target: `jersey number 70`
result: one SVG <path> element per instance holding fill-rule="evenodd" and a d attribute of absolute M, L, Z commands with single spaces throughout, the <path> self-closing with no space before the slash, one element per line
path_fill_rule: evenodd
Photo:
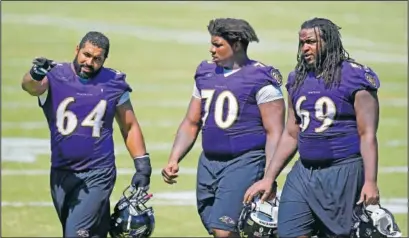
<path fill-rule="evenodd" d="M 217 95 L 216 98 L 214 108 L 214 119 L 215 123 L 219 128 L 226 129 L 232 126 L 235 121 L 237 120 L 239 107 L 237 99 L 231 91 L 226 90 Z M 206 123 L 212 101 L 214 96 L 215 90 L 201 90 L 201 94 L 202 98 L 206 100 L 204 108 L 204 115 L 202 119 L 203 125 Z M 226 99 L 228 106 L 228 110 L 227 114 L 225 118 L 223 118 L 224 110 L 224 106 Z"/>

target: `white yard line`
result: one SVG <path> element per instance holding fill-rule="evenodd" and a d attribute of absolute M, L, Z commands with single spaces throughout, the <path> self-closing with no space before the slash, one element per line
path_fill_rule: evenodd
<path fill-rule="evenodd" d="M 47 123 L 44 119 L 43 121 L 25 121 L 21 122 L 1 121 L 1 127 L 3 130 L 12 129 L 36 130 L 43 129 L 47 129 L 48 127 Z M 151 120 L 147 121 L 140 121 L 141 127 L 167 128 L 173 128 L 177 129 L 178 126 L 181 122 L 181 120 Z M 389 127 L 394 126 L 401 126 L 406 123 L 405 119 L 393 118 L 382 118 L 379 126 L 385 126 Z"/>
<path fill-rule="evenodd" d="M 189 99 L 184 100 L 168 100 L 164 101 L 144 100 L 133 101 L 134 107 L 139 108 L 145 107 L 152 108 L 182 108 L 186 109 L 189 103 Z M 40 110 L 40 107 L 37 108 L 37 101 L 33 100 L 33 102 L 22 102 L 6 101 L 2 101 L 1 106 L 5 109 L 21 109 L 34 108 Z M 391 107 L 406 108 L 408 100 L 407 98 L 392 98 L 384 99 L 380 98 L 380 107 Z"/>
<path fill-rule="evenodd" d="M 154 206 L 196 206 L 196 198 L 195 191 L 191 190 L 190 191 L 172 192 L 163 192 L 153 193 L 153 199 L 148 203 Z M 382 199 L 381 203 L 385 208 L 389 209 L 392 213 L 397 214 L 407 214 L 407 198 L 392 198 L 390 199 Z M 24 208 L 31 207 L 51 207 L 53 206 L 52 202 L 48 201 L 27 202 L 11 201 L 4 201 L 0 202 L 2 207 L 14 207 L 12 208 L 20 207 Z M 111 201 L 112 199 L 111 205 L 114 206 L 118 198 L 111 197 Z"/>
<path fill-rule="evenodd" d="M 51 170 L 45 169 L 20 169 L 1 169 L 1 176 L 30 176 L 49 175 Z M 379 167 L 379 174 L 389 174 L 408 173 L 408 166 L 391 166 L 389 167 Z M 179 175 L 196 175 L 196 168 L 180 167 Z M 135 173 L 135 169 L 122 168 L 118 168 L 117 174 L 122 175 L 131 175 Z M 154 169 L 151 173 L 156 176 L 161 176 L 161 169 Z M 286 174 L 290 171 L 290 167 L 283 169 L 282 174 Z"/>
<path fill-rule="evenodd" d="M 43 129 L 48 130 L 48 125 L 45 119 L 42 121 L 30 121 L 18 122 L 2 121 L 1 124 L 1 129 L 5 130 L 6 129 L 17 129 L 32 130 Z M 176 130 L 181 122 L 181 120 L 151 120 L 149 121 L 139 121 L 140 125 L 143 127 L 166 128 L 173 128 Z"/>
<path fill-rule="evenodd" d="M 50 143 L 49 139 L 32 138 L 18 137 L 14 138 L 6 137 L 1 137 L 1 157 L 3 162 L 7 161 L 12 162 L 17 162 L 34 163 L 39 155 L 50 155 Z M 151 142 L 147 141 L 147 148 L 149 151 L 162 152 L 169 152 L 173 145 L 171 141 L 167 142 Z M 407 147 L 407 140 L 391 140 L 383 144 L 389 148 L 394 148 Z M 115 153 L 118 155 L 125 155 L 130 154 L 126 148 L 123 144 L 119 143 L 115 147 Z M 200 140 L 195 143 L 192 150 L 201 150 L 201 144 Z"/>
<path fill-rule="evenodd" d="M 28 25 L 49 26 L 54 26 L 59 28 L 79 30 L 83 32 L 90 29 L 133 36 L 140 39 L 144 40 L 164 42 L 175 42 L 179 44 L 190 45 L 208 45 L 208 33 L 205 31 L 196 31 L 153 27 L 147 26 L 139 26 L 101 22 L 96 22 L 65 17 L 58 17 L 42 15 L 26 14 L 14 14 L 6 13 L 2 15 L 2 23 L 7 23 Z M 382 63 L 407 64 L 407 56 L 404 54 L 378 53 L 372 51 L 358 50 L 354 50 L 354 57 L 360 61 Z M 262 41 L 258 44 L 254 44 L 249 50 L 252 51 L 265 52 L 269 51 L 290 53 L 294 54 L 294 44 L 287 41 L 267 39 Z M 355 46 L 366 46 L 368 45 L 355 42 Z M 275 29 L 270 29 L 270 33 Z"/>
<path fill-rule="evenodd" d="M 2 161 L 21 162 L 32 163 L 36 161 L 38 155 L 50 155 L 50 144 L 49 139 L 31 138 L 18 138 L 1 137 L 1 155 Z M 147 147 L 149 151 L 164 151 L 169 152 L 172 147 L 173 142 L 159 142 L 147 143 Z M 129 153 L 124 145 L 120 144 L 121 145 L 115 146 L 115 153 L 119 155 L 120 154 L 124 154 L 128 155 Z M 199 140 L 192 149 L 197 150 L 201 148 L 201 144 Z"/>

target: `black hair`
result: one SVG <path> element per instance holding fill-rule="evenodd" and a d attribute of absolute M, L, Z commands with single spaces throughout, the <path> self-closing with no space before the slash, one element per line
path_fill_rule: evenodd
<path fill-rule="evenodd" d="M 90 42 L 91 44 L 100 48 L 104 50 L 104 57 L 106 58 L 108 57 L 110 45 L 109 40 L 105 35 L 100 32 L 92 31 L 90 31 L 82 38 L 80 43 L 79 46 L 80 49 L 83 48 L 86 42 Z"/>
<path fill-rule="evenodd" d="M 231 44 L 238 41 L 243 45 L 244 50 L 247 50 L 248 44 L 253 41 L 260 42 L 254 30 L 250 24 L 246 21 L 242 19 L 228 18 L 218 18 L 210 21 L 208 27 L 208 32 L 213 36 L 219 36 L 223 38 Z"/>
<path fill-rule="evenodd" d="M 349 56 L 348 52 L 344 49 L 341 38 L 341 35 L 339 31 L 341 28 L 328 19 L 322 18 L 314 18 L 304 22 L 301 26 L 301 29 L 313 29 L 318 28 L 318 32 L 315 32 L 317 39 L 321 38 L 325 43 L 317 53 L 315 65 L 316 74 L 323 78 L 327 87 L 330 87 L 336 84 L 339 84 L 341 80 L 341 70 L 342 62 L 346 60 L 352 60 Z M 294 87 L 297 88 L 302 83 L 311 67 L 308 65 L 303 56 L 302 49 L 302 44 L 300 41 L 297 56 L 297 64 L 295 68 L 296 75 Z"/>

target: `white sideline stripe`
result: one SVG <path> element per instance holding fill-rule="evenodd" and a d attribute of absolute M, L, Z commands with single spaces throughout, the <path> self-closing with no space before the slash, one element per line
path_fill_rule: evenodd
<path fill-rule="evenodd" d="M 1 155 L 2 161 L 15 162 L 31 163 L 35 162 L 39 155 L 50 155 L 50 143 L 49 139 L 29 138 L 19 138 L 1 137 Z M 154 151 L 158 152 L 163 151 L 169 152 L 173 146 L 173 142 L 151 142 L 147 141 L 147 149 L 152 152 Z M 407 140 L 391 140 L 382 144 L 386 147 L 394 148 L 401 147 L 407 148 Z M 129 153 L 125 146 L 123 144 L 119 144 L 114 148 L 116 155 L 128 155 Z M 196 142 L 191 150 L 201 150 L 202 146 L 200 140 Z"/>
<path fill-rule="evenodd" d="M 156 92 L 164 90 L 173 91 L 186 92 L 187 98 L 188 101 L 192 87 L 189 83 L 180 84 L 182 83 L 162 84 L 155 84 L 151 83 L 141 84 L 134 83 L 133 79 L 129 79 L 129 81 L 135 89 L 134 91 L 139 93 Z M 399 91 L 402 93 L 406 94 L 407 87 L 407 83 L 401 82 L 383 82 L 381 78 L 381 91 Z M 2 85 L 1 90 L 2 94 L 8 94 L 21 93 L 22 91 L 21 87 L 8 85 Z M 29 61 L 29 59 L 25 60 L 18 60 L 15 64 L 19 66 L 26 61 Z M 9 61 L 4 63 L 5 64 L 10 63 Z"/>
<path fill-rule="evenodd" d="M 42 129 L 47 129 L 48 127 L 46 120 L 42 121 L 34 121 L 14 122 L 2 121 L 1 123 L 1 127 L 3 130 L 6 129 L 23 129 L 27 130 Z M 182 120 L 182 118 L 179 120 L 167 120 L 151 121 L 153 120 L 147 121 L 139 121 L 139 124 L 143 127 L 165 128 L 173 128 L 177 129 Z"/>
<path fill-rule="evenodd" d="M 135 100 L 131 100 L 135 108 L 147 107 L 152 108 L 187 108 L 189 103 L 190 97 L 185 100 L 177 100 L 155 101 L 149 100 L 150 101 Z M 2 101 L 1 107 L 7 109 L 16 109 L 35 108 L 39 110 L 41 109 L 37 106 L 37 101 L 33 101 L 32 103 L 24 102 L 20 102 Z M 393 107 L 407 107 L 408 98 L 389 98 L 387 99 L 380 99 L 380 107 L 388 106 Z"/>
<path fill-rule="evenodd" d="M 185 108 L 187 109 L 190 99 L 190 97 L 185 100 L 174 100 L 152 101 L 148 101 L 132 100 L 132 104 L 134 105 L 134 108 L 148 107 L 151 108 Z M 42 108 L 38 107 L 37 101 L 33 100 L 35 101 L 29 103 L 27 102 L 18 102 L 2 101 L 1 106 L 2 108 L 9 109 L 33 109 L 42 110 L 40 109 Z"/>
<path fill-rule="evenodd" d="M 2 161 L 34 163 L 38 155 L 50 155 L 50 143 L 49 139 L 29 138 L 18 138 L 1 137 L 1 155 Z M 147 141 L 147 147 L 148 151 L 165 151 L 169 152 L 173 145 L 173 142 L 151 142 Z M 129 153 L 125 146 L 122 144 L 114 147 L 116 155 L 123 154 L 129 155 Z M 192 150 L 197 150 L 201 149 L 201 145 L 200 140 L 193 146 Z"/>
<path fill-rule="evenodd" d="M 44 121 L 29 121 L 19 122 L 1 121 L 1 129 L 22 129 L 26 130 L 45 129 L 49 128 L 48 127 L 47 123 L 44 119 Z M 177 129 L 177 128 L 181 122 L 181 118 L 180 120 L 162 120 L 154 121 L 150 120 L 148 121 L 139 121 L 140 125 L 143 127 L 166 128 L 173 128 Z M 381 126 L 386 125 L 384 126 L 388 126 L 402 125 L 406 123 L 404 119 L 399 120 L 398 118 L 381 118 Z"/>
<path fill-rule="evenodd" d="M 188 45 L 208 45 L 208 33 L 203 31 L 196 31 L 176 29 L 168 29 L 145 26 L 137 26 L 121 24 L 115 24 L 103 22 L 96 22 L 64 17 L 59 17 L 29 14 L 11 14 L 7 13 L 2 15 L 2 22 L 7 23 L 33 25 L 39 25 L 54 26 L 60 28 L 80 30 L 82 31 L 91 29 L 106 32 L 111 32 L 120 34 L 133 36 L 143 40 L 168 42 L 171 41 L 181 44 Z M 407 64 L 407 57 L 405 54 L 375 53 L 371 51 L 355 50 L 354 56 L 358 61 Z M 270 51 L 279 52 L 294 53 L 295 44 L 284 40 L 273 40 L 264 40 L 250 48 L 250 51 L 254 51 L 265 52 Z M 359 44 L 359 48 L 367 48 L 365 44 Z M 270 29 L 270 35 L 273 29 Z"/>
<path fill-rule="evenodd" d="M 126 79 L 131 85 L 133 89 L 133 92 L 138 93 L 145 93 L 162 91 L 164 90 L 181 93 L 182 92 L 186 93 L 188 101 L 190 99 L 189 97 L 193 87 L 189 83 L 193 83 L 193 77 L 190 82 L 186 79 L 187 83 L 183 84 L 178 83 L 172 84 L 154 84 L 150 83 L 144 84 L 139 84 L 134 82 L 134 79 Z M 1 91 L 4 94 L 10 94 L 19 93 L 23 92 L 21 87 L 13 86 L 3 86 L 2 84 Z M 396 89 L 403 90 L 403 85 L 401 86 L 394 86 L 392 90 Z M 25 61 L 30 61 L 28 60 L 22 60 L 18 65 L 20 66 L 26 63 Z M 190 72 L 192 72 L 196 69 L 192 68 Z M 3 66 L 5 68 L 4 64 L 7 62 L 4 62 Z"/>
<path fill-rule="evenodd" d="M 157 206 L 196 206 L 196 192 L 191 190 L 190 191 L 172 192 L 163 192 L 153 193 L 153 197 L 149 202 L 150 205 Z M 408 198 L 392 198 L 390 199 L 381 199 L 381 205 L 388 209 L 395 214 L 407 214 L 407 208 Z M 51 207 L 53 206 L 52 202 L 41 201 L 39 202 L 24 202 L 12 201 L 14 202 L 6 201 L 1 202 L 2 207 Z M 117 198 L 112 197 L 111 205 L 115 206 Z M 278 194 L 279 195 L 281 191 L 279 191 Z"/>
<path fill-rule="evenodd" d="M 22 170 L 14 169 L 1 169 L 1 176 L 30 176 L 45 175 L 49 175 L 50 170 L 38 169 Z M 408 166 L 393 166 L 389 167 L 379 167 L 379 173 L 382 174 L 408 173 Z M 195 168 L 180 167 L 179 171 L 179 175 L 197 175 L 197 169 Z M 131 175 L 135 173 L 135 169 L 119 168 L 118 167 L 117 172 L 120 175 Z M 152 172 L 153 175 L 160 176 L 161 174 L 161 169 L 154 169 Z M 292 168 L 285 168 L 281 174 L 287 174 Z"/>

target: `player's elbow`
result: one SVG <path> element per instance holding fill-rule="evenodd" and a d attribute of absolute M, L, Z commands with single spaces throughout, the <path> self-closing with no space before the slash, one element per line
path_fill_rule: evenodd
<path fill-rule="evenodd" d="M 201 124 L 201 121 L 200 120 L 196 120 L 188 117 L 183 121 L 183 124 L 187 127 L 194 129 L 196 129 L 200 128 Z"/>
<path fill-rule="evenodd" d="M 375 132 L 371 131 L 363 131 L 359 133 L 361 143 L 375 143 L 377 140 L 377 136 Z"/>
<path fill-rule="evenodd" d="M 39 96 L 43 94 L 47 89 L 46 85 L 43 85 L 39 82 L 29 79 L 25 77 L 22 81 L 21 84 L 21 88 L 28 93 L 33 96 Z"/>
<path fill-rule="evenodd" d="M 32 96 L 39 96 L 43 93 L 45 92 L 43 91 L 38 88 L 34 87 L 30 87 L 30 85 L 27 85 L 29 84 L 23 82 L 21 85 L 21 88 L 26 92 Z"/>
<path fill-rule="evenodd" d="M 267 137 L 268 137 L 275 140 L 279 140 L 279 139 L 282 135 L 284 130 L 284 126 L 278 126 L 278 125 L 272 128 L 265 128 L 266 130 Z"/>
<path fill-rule="evenodd" d="M 182 122 L 179 128 L 179 132 L 180 130 L 185 131 L 190 133 L 188 134 L 196 135 L 198 135 L 197 134 L 201 127 L 201 123 L 200 120 L 195 120 L 192 118 L 186 117 Z"/>
<path fill-rule="evenodd" d="M 283 136 L 286 136 L 295 140 L 298 140 L 299 129 L 297 124 L 293 124 L 296 126 L 287 126 L 283 133 Z"/>

